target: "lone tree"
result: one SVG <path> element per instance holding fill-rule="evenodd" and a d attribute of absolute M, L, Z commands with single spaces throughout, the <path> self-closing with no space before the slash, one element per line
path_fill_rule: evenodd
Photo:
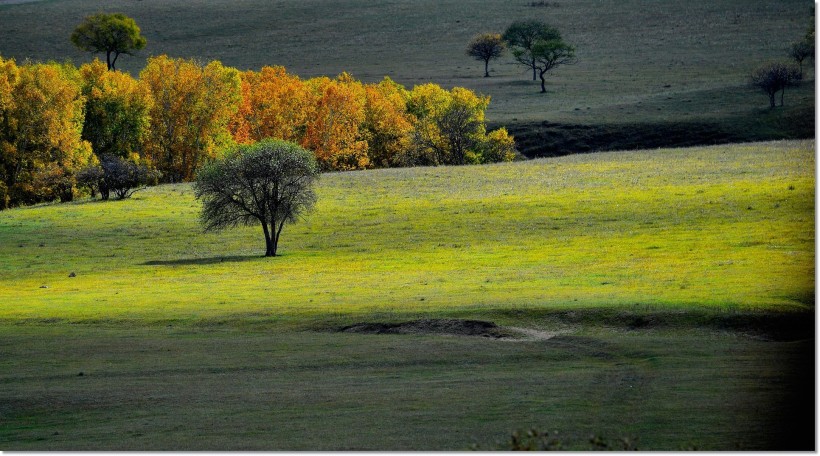
<path fill-rule="evenodd" d="M 312 153 L 292 143 L 279 140 L 267 139 L 254 144 L 238 146 L 227 153 L 224 159 L 211 162 L 199 169 L 194 186 L 195 196 L 203 202 L 201 219 L 206 231 L 216 231 L 231 227 L 261 224 L 264 233 L 266 246 L 265 256 L 276 256 L 280 235 L 285 224 L 296 222 L 300 216 L 312 208 L 316 200 L 313 185 L 319 174 L 319 167 Z"/>
<path fill-rule="evenodd" d="M 797 85 L 801 78 L 798 68 L 780 63 L 771 63 L 762 66 L 755 70 L 751 76 L 751 82 L 752 86 L 760 89 L 768 95 L 771 109 L 775 107 L 775 96 L 777 92 L 781 92 L 780 101 L 780 106 L 783 106 L 784 93 L 786 88 Z"/>
<path fill-rule="evenodd" d="M 466 51 L 467 55 L 485 63 L 485 73 L 484 77 L 489 77 L 488 66 L 490 60 L 500 57 L 505 49 L 505 44 L 500 34 L 487 33 L 476 36 L 469 44 Z"/>
<path fill-rule="evenodd" d="M 105 52 L 108 70 L 115 70 L 116 60 L 120 54 L 133 55 L 133 51 L 143 49 L 148 41 L 140 34 L 140 29 L 132 18 L 120 13 L 109 14 L 99 13 L 87 17 L 74 31 L 71 36 L 72 43 L 80 49 L 94 53 Z"/>
<path fill-rule="evenodd" d="M 513 55 L 516 61 L 521 64 L 532 69 L 533 73 L 532 80 L 535 81 L 537 76 L 537 70 L 536 61 L 531 52 L 534 44 L 539 41 L 561 40 L 561 36 L 558 30 L 542 22 L 533 20 L 531 21 L 517 21 L 512 23 L 506 30 L 502 36 L 503 39 L 513 51 Z"/>
<path fill-rule="evenodd" d="M 535 42 L 529 54 L 535 63 L 534 66 L 538 72 L 541 82 L 541 93 L 546 93 L 545 82 L 545 74 L 552 69 L 561 65 L 570 65 L 576 62 L 574 47 L 565 43 L 560 39 L 554 39 L 545 41 L 541 40 Z"/>

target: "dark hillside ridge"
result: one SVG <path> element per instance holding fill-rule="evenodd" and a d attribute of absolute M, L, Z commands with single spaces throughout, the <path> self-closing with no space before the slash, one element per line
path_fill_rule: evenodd
<path fill-rule="evenodd" d="M 589 152 L 682 147 L 758 141 L 815 138 L 815 118 L 814 105 L 797 106 L 756 111 L 747 115 L 713 119 L 670 122 L 583 124 L 557 123 L 548 121 L 507 123 L 506 127 L 515 139 L 517 149 L 528 158 L 550 157 Z M 498 126 L 487 124 L 491 129 Z"/>

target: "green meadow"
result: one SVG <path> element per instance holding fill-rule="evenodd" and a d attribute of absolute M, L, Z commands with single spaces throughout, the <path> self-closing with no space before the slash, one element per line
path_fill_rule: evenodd
<path fill-rule="evenodd" d="M 204 235 L 198 224 L 199 205 L 189 185 L 165 185 L 140 191 L 130 200 L 108 202 L 90 201 L 7 211 L 0 219 L 2 269 L 0 318 L 13 320 L 106 321 L 140 321 L 256 318 L 351 317 L 379 313 L 406 315 L 445 312 L 481 312 L 496 309 L 560 309 L 584 307 L 708 308 L 728 310 L 801 310 L 813 302 L 814 246 L 814 169 L 813 142 L 793 142 L 571 156 L 559 159 L 477 167 L 415 168 L 324 174 L 318 187 L 319 205 L 304 222 L 285 228 L 281 258 L 265 259 L 260 226 Z"/>
<path fill-rule="evenodd" d="M 512 431 L 534 428 L 558 435 L 563 449 L 593 449 L 623 447 L 622 438 L 643 450 L 813 449 L 815 218 L 815 142 L 794 141 L 591 154 L 482 166 L 394 169 L 324 174 L 319 181 L 317 208 L 300 223 L 284 228 L 279 257 L 263 258 L 264 242 L 258 226 L 207 234 L 198 226 L 199 205 L 187 184 L 150 187 L 123 201 L 81 201 L 8 210 L 0 213 L 0 449 L 437 449 L 505 449 Z M 468 318 L 531 331 L 507 340 L 444 334 L 355 334 L 336 331 L 356 322 L 400 322 L 423 318 Z"/>
<path fill-rule="evenodd" d="M 786 59 L 785 48 L 803 36 L 815 16 L 807 0 L 697 0 L 686 2 L 570 0 L 530 1 L 208 0 L 156 1 L 0 0 L 0 54 L 5 58 L 86 62 L 93 57 L 73 47 L 68 37 L 85 16 L 105 10 L 133 16 L 149 43 L 144 52 L 119 58 L 116 66 L 136 76 L 151 54 L 219 61 L 242 70 L 277 64 L 304 78 L 348 72 L 366 83 L 389 77 L 409 88 L 424 83 L 465 87 L 493 98 L 485 115 L 490 128 L 506 126 L 526 157 L 627 149 L 481 166 L 387 169 L 321 175 L 316 210 L 284 230 L 277 258 L 265 258 L 260 226 L 204 234 L 198 221 L 200 206 L 189 183 L 144 188 L 125 201 L 81 200 L 0 211 L 0 450 L 512 450 L 513 432 L 538 448 L 573 450 L 816 450 L 815 369 L 815 118 L 814 61 L 804 63 L 804 83 L 785 92 L 785 106 L 769 110 L 766 96 L 749 86 L 750 73 L 762 63 Z M 478 33 L 503 31 L 513 20 L 536 19 L 554 25 L 577 50 L 578 63 L 551 72 L 544 96 L 525 68 L 513 65 L 509 54 L 490 64 L 491 77 L 483 79 L 483 64 L 463 54 L 468 41 Z M 506 338 L 481 337 L 429 328 L 402 334 L 347 333 L 349 325 L 455 320 L 493 321 Z M 526 440 L 530 429 L 550 435 L 550 444 Z"/>

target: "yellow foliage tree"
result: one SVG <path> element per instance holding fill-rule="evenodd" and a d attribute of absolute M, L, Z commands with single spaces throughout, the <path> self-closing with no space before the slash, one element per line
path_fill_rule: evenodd
<path fill-rule="evenodd" d="M 118 156 L 122 158 L 136 157 L 148 132 L 149 122 L 148 113 L 154 102 L 146 86 L 140 84 L 130 75 L 117 71 L 109 71 L 105 63 L 95 59 L 92 63 L 81 66 L 79 70 L 83 80 L 83 93 L 86 99 L 85 112 L 85 120 L 82 132 L 83 139 L 89 141 L 95 154 L 100 158 L 107 155 Z"/>
<path fill-rule="evenodd" d="M 372 165 L 378 167 L 387 167 L 399 165 L 399 156 L 410 146 L 410 134 L 413 128 L 412 118 L 407 112 L 408 91 L 402 86 L 396 83 L 388 77 L 377 84 L 370 84 L 365 86 L 365 115 L 360 134 L 368 144 L 368 156 Z"/>
<path fill-rule="evenodd" d="M 241 82 L 238 70 L 223 66 L 219 61 L 213 61 L 204 66 L 192 60 L 163 56 L 150 58 L 140 75 L 140 81 L 152 95 L 154 102 L 149 114 L 150 118 L 149 133 L 143 150 L 146 158 L 163 173 L 164 179 L 174 182 L 192 180 L 197 168 L 208 159 L 214 158 L 222 147 L 232 141 L 228 126 L 239 106 L 241 99 Z"/>
<path fill-rule="evenodd" d="M 81 140 L 84 99 L 80 91 L 79 75 L 74 67 L 54 63 L 17 65 L 13 60 L 0 59 L 0 174 L 0 181 L 4 182 L 3 206 L 28 204 L 56 199 L 67 201 L 73 199 L 74 173 L 94 160 L 89 144 Z"/>
<path fill-rule="evenodd" d="M 410 164 L 427 164 L 431 165 L 452 164 L 463 164 L 475 162 L 479 147 L 485 136 L 484 113 L 489 103 L 489 96 L 479 96 L 467 89 L 456 87 L 448 91 L 434 84 L 417 85 L 411 92 L 408 102 L 408 111 L 415 116 L 414 127 L 412 135 L 412 147 L 408 154 Z"/>
<path fill-rule="evenodd" d="M 488 133 L 483 143 L 481 149 L 480 162 L 485 163 L 511 161 L 515 159 L 516 155 L 514 138 L 510 136 L 506 128 L 502 127 Z"/>

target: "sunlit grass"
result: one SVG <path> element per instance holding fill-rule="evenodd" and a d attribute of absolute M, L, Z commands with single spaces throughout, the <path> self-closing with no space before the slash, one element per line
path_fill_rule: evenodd
<path fill-rule="evenodd" d="M 263 239 L 258 226 L 204 235 L 197 221 L 199 206 L 188 185 L 166 185 L 138 192 L 131 200 L 106 202 L 89 201 L 0 212 L 0 319 L 89 321 L 262 319 L 291 321 L 373 314 L 408 315 L 489 311 L 499 309 L 566 309 L 580 307 L 787 310 L 813 306 L 814 274 L 814 141 L 801 141 L 669 150 L 596 154 L 487 166 L 397 169 L 322 175 L 317 208 L 304 222 L 285 228 L 278 258 L 263 258 Z"/>

